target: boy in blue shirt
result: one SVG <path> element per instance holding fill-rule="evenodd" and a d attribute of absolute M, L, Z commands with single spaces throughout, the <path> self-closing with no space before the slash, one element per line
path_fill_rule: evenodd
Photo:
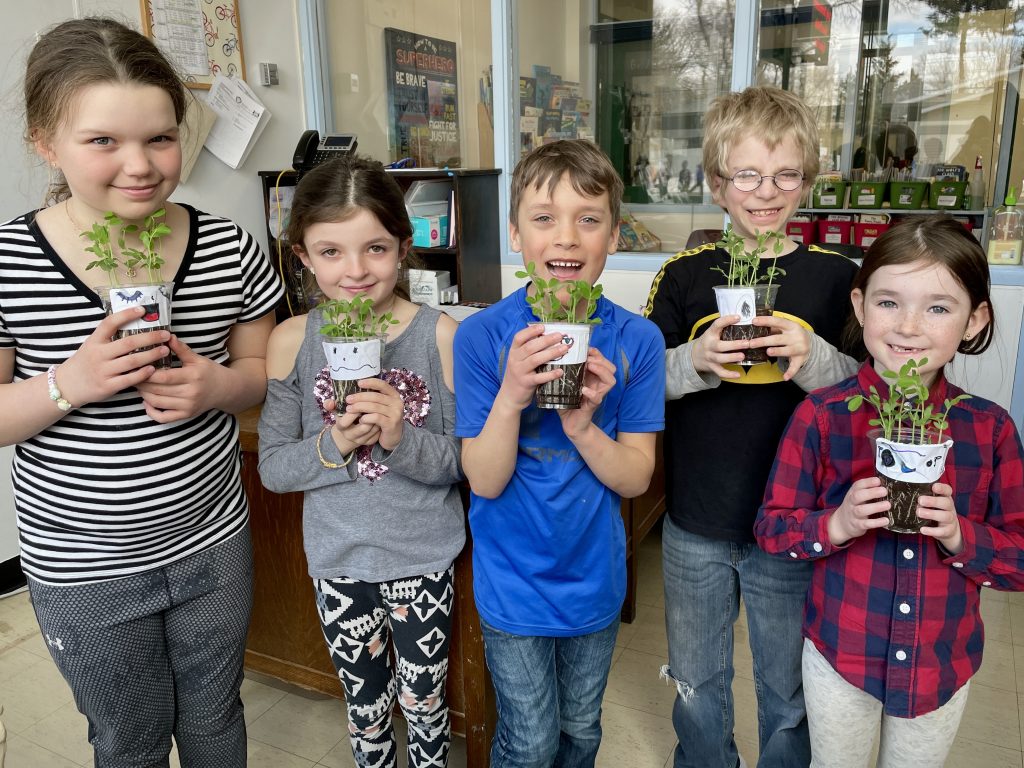
<path fill-rule="evenodd" d="M 484 637 L 486 659 L 495 688 L 499 718 L 491 754 L 491 766 L 593 766 L 601 740 L 600 712 L 625 591 L 625 538 L 619 498 L 637 496 L 648 488 L 655 462 L 655 433 L 664 427 L 664 343 L 657 326 L 601 297 L 596 305 L 581 408 L 574 410 L 540 410 L 531 402 L 537 385 L 557 378 L 558 372 L 538 372 L 539 367 L 567 353 L 559 333 L 544 334 L 525 298 L 535 290 L 531 284 L 463 322 L 455 335 L 456 434 L 463 439 L 462 461 L 472 490 L 469 520 L 474 542 L 474 592 Z M 590 141 L 562 140 L 537 148 L 521 160 L 512 175 L 510 241 L 540 278 L 595 283 L 616 246 L 622 182 L 604 154 Z"/>

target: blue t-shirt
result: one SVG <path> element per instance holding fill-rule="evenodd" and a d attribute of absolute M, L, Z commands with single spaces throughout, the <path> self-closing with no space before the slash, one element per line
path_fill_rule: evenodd
<path fill-rule="evenodd" d="M 618 616 L 625 593 L 625 537 L 620 511 L 620 497 L 600 482 L 565 435 L 557 411 L 540 409 L 532 404 L 522 413 L 515 471 L 502 494 L 494 500 L 471 495 L 469 522 L 473 537 L 474 594 L 479 613 L 488 624 L 506 633 L 531 636 L 576 636 L 604 629 Z M 658 432 L 664 428 L 664 341 L 657 326 L 602 297 L 594 314 L 603 322 L 593 327 L 590 343 L 616 366 L 616 383 L 594 415 L 594 423 L 613 439 L 620 433 Z M 455 336 L 456 436 L 473 438 L 481 432 L 503 379 L 505 362 L 514 335 L 534 320 L 524 288 L 462 322 Z"/>

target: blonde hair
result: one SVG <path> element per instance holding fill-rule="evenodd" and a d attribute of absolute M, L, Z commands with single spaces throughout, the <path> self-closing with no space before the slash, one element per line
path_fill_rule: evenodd
<path fill-rule="evenodd" d="M 796 95 L 772 86 L 751 86 L 742 91 L 725 94 L 714 100 L 704 118 L 703 164 L 705 175 L 709 180 L 732 176 L 728 170 L 728 157 L 733 147 L 748 137 L 757 137 L 772 151 L 788 137 L 792 137 L 802 155 L 802 164 L 799 170 L 805 175 L 805 185 L 815 177 L 819 169 L 819 136 L 816 120 L 807 105 Z"/>

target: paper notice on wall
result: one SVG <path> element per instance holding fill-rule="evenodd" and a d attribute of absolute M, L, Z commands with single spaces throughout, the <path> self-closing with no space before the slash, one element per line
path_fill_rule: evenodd
<path fill-rule="evenodd" d="M 206 139 L 217 119 L 216 113 L 202 100 L 194 96 L 190 91 L 185 116 L 180 127 L 180 141 L 182 156 L 181 182 L 187 181 L 196 162 Z"/>
<path fill-rule="evenodd" d="M 150 0 L 153 14 L 152 35 L 155 42 L 180 71 L 188 75 L 209 76 L 210 66 L 206 43 L 201 0 Z"/>
<path fill-rule="evenodd" d="M 207 103 L 217 115 L 217 119 L 206 139 L 205 147 L 223 162 L 236 169 L 242 165 L 270 118 L 270 113 L 247 84 L 238 78 L 228 78 L 218 73 L 215 77 L 207 96 Z"/>

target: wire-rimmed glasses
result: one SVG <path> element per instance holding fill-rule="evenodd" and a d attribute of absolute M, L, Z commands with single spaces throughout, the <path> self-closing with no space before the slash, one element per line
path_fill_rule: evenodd
<path fill-rule="evenodd" d="M 752 170 L 741 170 L 732 177 L 721 177 L 725 180 L 731 181 L 736 189 L 743 192 L 751 192 L 757 189 L 764 179 L 771 179 L 777 188 L 783 191 L 793 191 L 798 189 L 803 185 L 804 175 L 801 171 L 793 169 L 786 169 L 772 175 L 764 175 Z"/>

